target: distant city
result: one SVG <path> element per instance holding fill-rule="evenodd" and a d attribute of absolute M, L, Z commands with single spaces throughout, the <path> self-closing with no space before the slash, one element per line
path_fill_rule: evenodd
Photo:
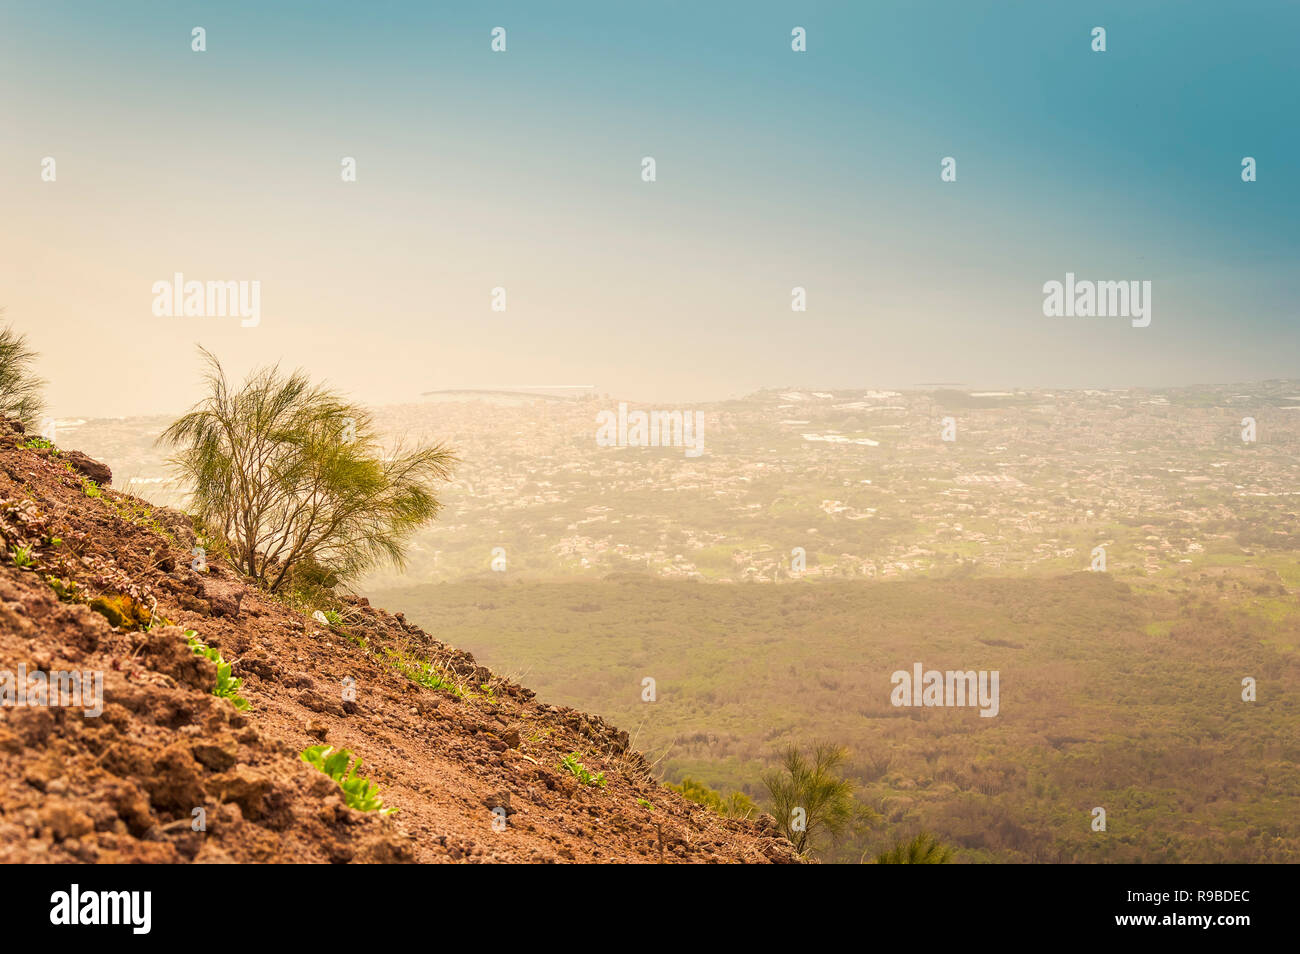
<path fill-rule="evenodd" d="M 692 459 L 669 447 L 597 446 L 596 415 L 617 406 L 617 399 L 571 389 L 562 401 L 498 388 L 436 392 L 422 403 L 376 408 L 375 418 L 383 432 L 444 440 L 462 459 L 439 521 L 412 542 L 406 574 L 382 571 L 364 581 L 362 588 L 497 575 L 549 578 L 627 572 L 722 583 L 1094 569 L 1095 549 L 1102 546 L 1110 573 L 1154 574 L 1222 552 L 1300 549 L 1300 382 L 1280 382 L 1163 390 L 1039 390 L 967 391 L 945 386 L 916 391 L 787 389 L 763 391 L 740 400 L 690 406 L 705 422 L 704 454 Z M 118 487 L 157 502 L 177 504 L 184 495 L 153 442 L 168 418 L 60 420 L 58 441 L 109 462 Z"/>

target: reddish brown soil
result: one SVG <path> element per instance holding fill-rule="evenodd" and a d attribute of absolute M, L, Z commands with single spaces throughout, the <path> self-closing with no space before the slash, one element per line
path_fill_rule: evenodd
<path fill-rule="evenodd" d="M 608 862 L 763 862 L 795 860 L 792 849 L 765 817 L 755 822 L 729 821 L 660 787 L 624 733 L 591 715 L 538 702 L 530 690 L 503 680 L 404 620 L 351 597 L 344 634 L 245 584 L 219 557 L 209 555 L 206 575 L 190 569 L 195 534 L 187 517 L 108 490 L 90 497 L 65 453 L 20 447 L 25 438 L 10 422 L 0 422 L 0 671 L 103 671 L 105 707 L 97 719 L 67 707 L 0 707 L 0 862 Z M 298 759 L 300 750 L 322 741 L 352 750 L 395 814 L 386 817 L 346 807 L 333 781 Z M 443 662 L 474 693 L 466 698 L 414 684 L 391 666 L 384 647 Z M 216 669 L 187 648 L 182 630 L 194 630 L 232 664 L 252 708 L 243 714 L 211 692 Z M 175 625 L 142 630 L 115 626 L 86 604 L 95 597 L 125 592 Z M 591 772 L 605 772 L 605 787 L 582 785 L 559 761 L 573 751 Z M 47 580 L 51 576 L 80 584 L 75 597 L 61 599 Z M 11 555 L 28 545 L 35 562 L 20 569 Z M 494 831 L 494 806 L 507 810 L 506 830 Z M 194 808 L 206 812 L 206 831 L 191 830 Z M 346 700 L 344 678 L 355 679 L 355 701 Z"/>

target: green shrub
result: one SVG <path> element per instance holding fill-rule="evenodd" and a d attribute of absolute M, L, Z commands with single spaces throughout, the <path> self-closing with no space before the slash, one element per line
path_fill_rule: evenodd
<path fill-rule="evenodd" d="M 46 408 L 41 393 L 45 382 L 33 374 L 31 367 L 38 355 L 27 347 L 26 337 L 8 327 L 0 328 L 0 416 L 15 417 L 28 427 L 34 426 Z"/>
<path fill-rule="evenodd" d="M 192 509 L 201 522 L 229 540 L 232 559 L 242 571 L 274 593 L 297 586 L 308 590 L 351 578 L 385 561 L 401 567 L 409 535 L 434 518 L 442 507 L 433 491 L 437 483 L 449 479 L 456 457 L 441 444 L 382 450 L 369 415 L 330 390 L 313 384 L 303 372 L 288 374 L 273 366 L 255 371 L 239 386 L 231 385 L 216 357 L 202 350 L 208 368 L 206 397 L 164 431 L 158 442 L 179 449 L 172 461 L 192 488 Z"/>
<path fill-rule="evenodd" d="M 766 773 L 763 780 L 771 796 L 778 825 L 800 854 L 819 846 L 823 840 L 836 841 L 850 830 L 858 818 L 865 818 L 869 810 L 859 808 L 853 801 L 853 782 L 840 774 L 848 759 L 847 748 L 829 743 L 814 744 L 810 758 L 793 744 L 781 753 L 781 768 Z"/>
<path fill-rule="evenodd" d="M 729 795 L 725 795 L 687 776 L 677 785 L 669 783 L 665 786 L 690 801 L 706 806 L 718 814 L 728 818 L 746 819 L 758 815 L 758 806 L 742 792 L 734 791 Z"/>

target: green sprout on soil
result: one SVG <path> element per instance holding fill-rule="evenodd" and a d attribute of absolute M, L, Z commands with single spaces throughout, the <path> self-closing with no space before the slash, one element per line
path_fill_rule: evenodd
<path fill-rule="evenodd" d="M 77 601 L 79 597 L 80 586 L 74 581 L 53 576 L 47 576 L 47 582 L 61 601 L 68 602 Z"/>
<path fill-rule="evenodd" d="M 20 445 L 23 449 L 50 449 L 54 448 L 53 443 L 44 437 L 31 437 Z"/>
<path fill-rule="evenodd" d="M 82 482 L 83 490 L 86 496 L 92 498 L 97 498 L 102 496 L 102 492 L 98 485 L 95 481 L 88 478 L 83 478 Z"/>
<path fill-rule="evenodd" d="M 637 804 L 649 810 L 653 810 L 653 805 L 647 800 L 643 798 L 637 798 L 636 800 Z"/>
<path fill-rule="evenodd" d="M 20 568 L 31 566 L 34 562 L 31 556 L 31 549 L 29 545 L 28 547 L 16 547 L 12 554 L 12 559 L 15 565 Z"/>
<path fill-rule="evenodd" d="M 606 783 L 604 772 L 592 775 L 578 758 L 578 753 L 574 752 L 563 757 L 561 761 L 561 766 L 566 769 L 581 783 L 588 786 L 604 787 Z"/>
<path fill-rule="evenodd" d="M 149 632 L 156 626 L 167 626 L 172 625 L 171 621 L 166 618 L 157 612 L 157 600 L 153 599 L 148 622 L 143 628 L 144 632 Z"/>
<path fill-rule="evenodd" d="M 396 808 L 384 807 L 377 784 L 357 774 L 362 764 L 359 759 L 352 763 L 352 752 L 346 749 L 335 750 L 333 746 L 313 745 L 299 753 L 301 760 L 314 767 L 332 779 L 339 785 L 348 806 L 360 811 L 378 811 L 382 816 L 397 812 Z"/>
<path fill-rule="evenodd" d="M 219 697 L 228 699 L 237 710 L 244 711 L 250 708 L 249 701 L 237 694 L 244 680 L 232 676 L 231 665 L 223 660 L 218 650 L 206 645 L 193 630 L 186 630 L 185 634 L 189 647 L 195 654 L 203 656 L 213 662 L 217 668 L 217 681 L 212 693 Z"/>

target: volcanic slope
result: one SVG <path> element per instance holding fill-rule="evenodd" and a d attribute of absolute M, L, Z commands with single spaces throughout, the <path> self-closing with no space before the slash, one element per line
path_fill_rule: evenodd
<path fill-rule="evenodd" d="M 359 597 L 342 597 L 335 621 L 323 623 L 251 586 L 210 546 L 204 572 L 193 569 L 199 539 L 188 516 L 109 489 L 107 469 L 88 458 L 31 440 L 14 421 L 0 419 L 0 687 L 10 691 L 0 712 L 0 862 L 787 862 L 796 857 L 766 815 L 753 822 L 725 819 L 662 788 L 626 734 L 593 715 L 540 702 L 531 691 L 480 667 L 472 657 Z M 18 674 L 26 671 L 30 687 L 50 673 L 103 673 L 103 713 L 89 716 L 86 705 L 14 705 Z M 321 744 L 352 751 L 392 815 L 348 807 L 336 782 L 299 758 L 304 749 Z M 221 655 L 249 708 L 215 695 L 217 666 L 191 650 L 187 630 Z"/>

